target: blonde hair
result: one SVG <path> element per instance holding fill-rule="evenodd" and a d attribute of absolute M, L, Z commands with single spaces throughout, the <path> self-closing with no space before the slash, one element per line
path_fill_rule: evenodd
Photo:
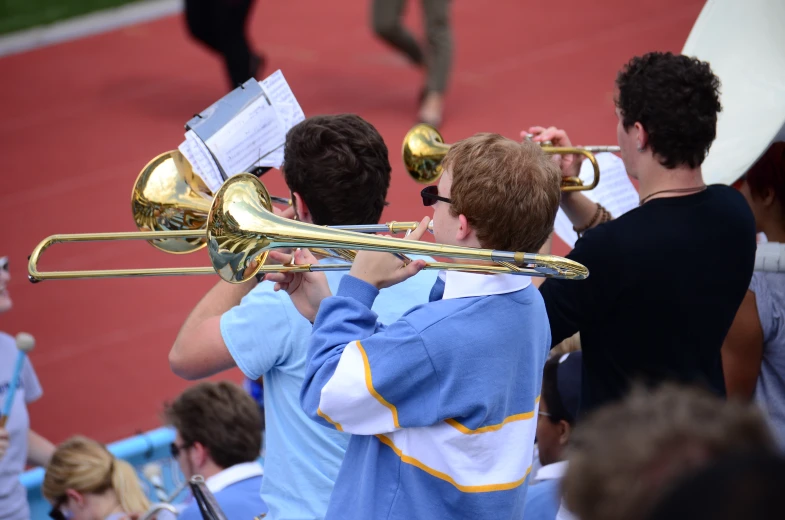
<path fill-rule="evenodd" d="M 141 487 L 134 469 L 128 462 L 115 458 L 101 443 L 82 436 L 75 436 L 68 439 L 58 446 L 47 467 L 42 487 L 43 496 L 51 503 L 55 503 L 65 498 L 67 489 L 72 489 L 82 493 L 102 494 L 110 489 L 114 491 L 124 512 L 144 514 L 149 508 L 150 503 Z"/>

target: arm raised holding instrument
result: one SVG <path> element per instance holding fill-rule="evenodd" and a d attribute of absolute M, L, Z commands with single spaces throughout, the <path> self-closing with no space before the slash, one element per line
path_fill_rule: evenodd
<path fill-rule="evenodd" d="M 210 376 L 236 366 L 236 363 L 226 345 L 221 330 L 221 319 L 222 315 L 240 304 L 245 296 L 255 288 L 258 282 L 254 279 L 242 284 L 234 284 L 220 281 L 206 294 L 189 315 L 180 330 L 169 354 L 169 360 L 172 371 L 182 378 L 192 380 Z M 293 205 L 282 211 L 275 208 L 276 213 L 291 219 L 296 213 Z"/>
<path fill-rule="evenodd" d="M 563 191 L 560 206 L 573 225 L 576 232 L 581 233 L 611 219 L 611 215 L 598 203 L 593 202 L 583 194 L 577 191 Z M 573 146 L 565 130 L 551 126 L 547 128 L 538 126 L 528 128 L 528 132 L 521 132 L 522 137 L 528 134 L 532 135 L 532 141 L 539 143 L 550 141 L 555 147 L 569 147 Z M 561 169 L 563 177 L 578 178 L 583 155 L 567 154 L 565 155 L 553 155 L 552 157 Z"/>

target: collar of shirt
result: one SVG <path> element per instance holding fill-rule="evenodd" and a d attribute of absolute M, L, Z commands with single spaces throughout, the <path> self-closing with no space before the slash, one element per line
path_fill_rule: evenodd
<path fill-rule="evenodd" d="M 566 472 L 568 465 L 568 461 L 562 461 L 544 466 L 539 469 L 535 478 L 539 481 L 558 479 L 562 478 Z"/>
<path fill-rule="evenodd" d="M 521 290 L 532 284 L 529 276 L 509 274 L 494 274 L 490 275 L 455 271 L 440 271 L 439 276 L 445 283 L 443 299 L 493 295 L 509 293 Z"/>
<path fill-rule="evenodd" d="M 263 468 L 257 461 L 238 464 L 225 469 L 218 473 L 206 479 L 205 483 L 208 489 L 212 493 L 216 493 L 233 484 L 251 478 L 263 475 Z"/>

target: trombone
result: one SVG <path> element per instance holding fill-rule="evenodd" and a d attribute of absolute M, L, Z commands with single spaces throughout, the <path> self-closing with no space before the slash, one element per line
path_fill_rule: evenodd
<path fill-rule="evenodd" d="M 140 172 L 133 186 L 131 197 L 131 207 L 134 220 L 139 231 L 154 231 L 159 232 L 155 240 L 150 240 L 150 244 L 167 253 L 178 254 L 191 253 L 206 246 L 206 237 L 205 233 L 207 218 L 212 202 L 212 194 L 201 178 L 196 175 L 187 159 L 176 149 L 161 154 L 152 159 Z M 203 230 L 202 235 L 184 236 L 167 234 L 169 231 Z M 271 196 L 272 202 L 291 206 L 291 200 L 286 198 Z"/>
<path fill-rule="evenodd" d="M 480 263 L 461 264 L 434 262 L 426 264 L 427 269 L 456 270 L 483 273 L 501 273 L 582 280 L 589 276 L 588 269 L 580 263 L 557 256 L 473 248 L 403 240 L 313 225 L 280 217 L 272 212 L 268 193 L 263 184 L 252 174 L 240 174 L 229 178 L 215 195 L 207 223 L 208 251 L 213 268 L 224 281 L 241 284 L 262 272 L 288 272 L 348 270 L 352 264 L 338 264 L 264 265 L 270 250 L 278 248 L 321 248 L 347 250 L 365 250 L 404 254 L 408 253 L 479 260 Z"/>
<path fill-rule="evenodd" d="M 45 250 L 58 243 L 130 240 L 146 240 L 158 249 L 171 254 L 186 254 L 202 249 L 207 243 L 206 225 L 213 200 L 209 190 L 179 151 L 170 151 L 155 157 L 142 169 L 133 187 L 131 201 L 133 217 L 139 231 L 131 232 L 68 234 L 51 235 L 38 244 L 29 258 L 28 267 L 28 276 L 31 282 L 54 279 L 69 279 L 216 274 L 211 267 L 166 268 L 43 272 L 38 269 L 39 259 Z M 393 222 L 377 224 L 346 226 L 334 227 L 360 233 L 407 233 L 416 229 L 418 222 Z M 353 253 L 339 250 L 313 249 L 314 254 L 353 260 Z M 289 203 L 288 199 L 270 196 L 268 203 L 271 210 L 273 202 Z"/>
<path fill-rule="evenodd" d="M 442 173 L 442 161 L 452 145 L 445 144 L 442 136 L 434 127 L 422 123 L 414 126 L 405 136 L 403 141 L 402 152 L 403 161 L 409 175 L 417 182 L 425 184 L 430 184 L 438 180 Z M 541 144 L 543 151 L 548 154 L 579 154 L 585 156 L 593 166 L 594 177 L 591 184 L 586 185 L 577 177 L 563 177 L 561 190 L 567 192 L 592 190 L 598 185 L 600 178 L 600 170 L 594 154 L 602 152 L 610 152 L 619 153 L 620 146 L 556 147 L 547 142 Z"/>

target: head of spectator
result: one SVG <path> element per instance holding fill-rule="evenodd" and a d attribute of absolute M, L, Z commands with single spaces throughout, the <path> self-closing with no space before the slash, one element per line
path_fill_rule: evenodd
<path fill-rule="evenodd" d="M 131 515 L 142 515 L 149 509 L 150 504 L 142 489 L 134 469 L 128 462 L 118 459 L 101 444 L 91 439 L 80 436 L 74 436 L 65 441 L 57 447 L 46 469 L 42 487 L 43 496 L 54 506 L 49 516 L 58 520 L 102 520 L 114 514 Z"/>
<path fill-rule="evenodd" d="M 654 390 L 636 387 L 624 400 L 599 409 L 582 421 L 572 438 L 568 452 L 569 467 L 563 481 L 563 491 L 566 508 L 583 520 L 626 520 L 645 517 L 666 489 L 678 478 L 724 456 L 765 453 L 774 453 L 776 448 L 772 435 L 758 409 L 752 404 L 723 400 L 701 389 L 665 384 Z"/>
<path fill-rule="evenodd" d="M 537 441 L 540 463 L 545 466 L 564 460 L 564 451 L 570 440 L 576 420 L 579 406 L 581 387 L 582 353 L 578 351 L 551 358 L 546 362 L 544 369 L 537 427 Z"/>
<path fill-rule="evenodd" d="M 233 466 L 255 461 L 259 458 L 261 450 L 261 415 L 257 404 L 252 397 L 236 384 L 227 381 L 211 382 L 206 381 L 195 385 L 186 390 L 165 409 L 166 420 L 177 432 L 171 447 L 172 455 L 178 462 L 183 475 L 188 479 L 197 474 L 207 479 Z"/>

